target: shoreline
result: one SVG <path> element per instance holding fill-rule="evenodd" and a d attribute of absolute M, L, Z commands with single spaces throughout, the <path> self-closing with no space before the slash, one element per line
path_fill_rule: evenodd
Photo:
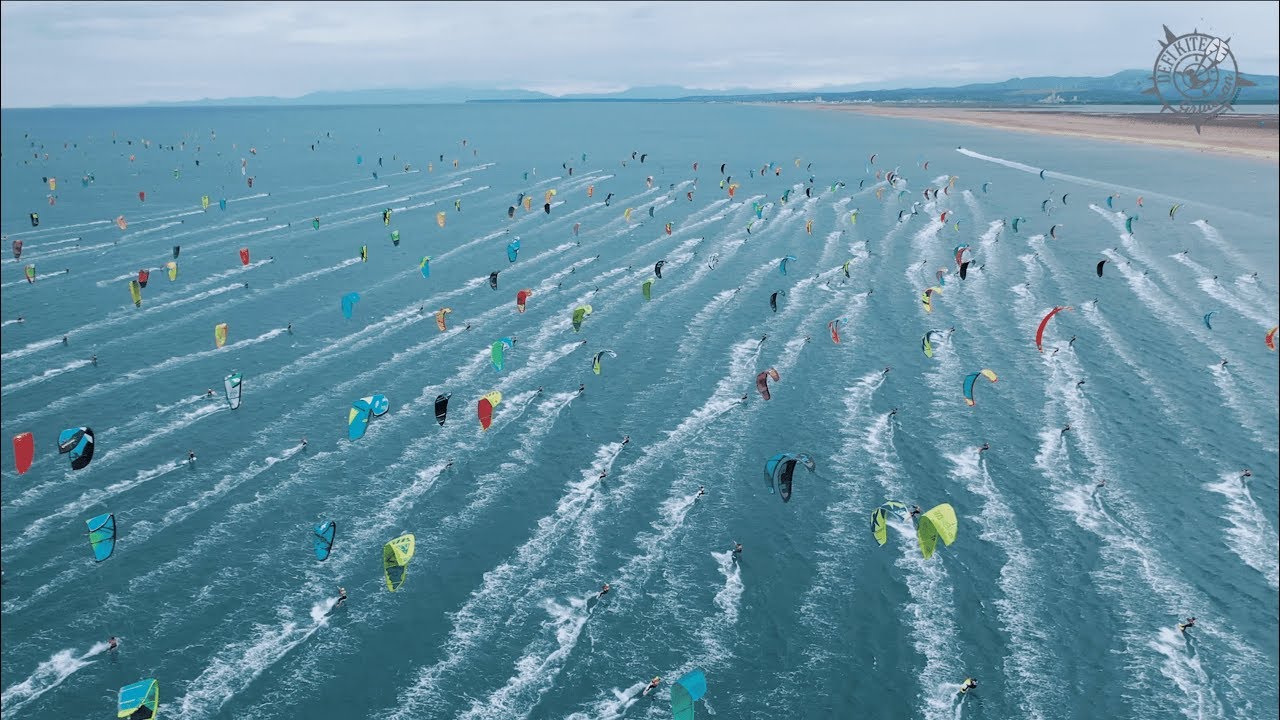
<path fill-rule="evenodd" d="M 1280 133 L 1275 115 L 1255 115 L 1225 114 L 1202 126 L 1200 135 L 1185 120 L 1166 113 L 1085 113 L 1068 110 L 1004 110 L 951 107 L 918 107 L 828 103 L 801 106 L 822 110 L 859 113 L 867 115 L 937 121 L 1043 135 L 1054 135 L 1175 148 L 1255 159 L 1273 164 L 1280 163 Z"/>

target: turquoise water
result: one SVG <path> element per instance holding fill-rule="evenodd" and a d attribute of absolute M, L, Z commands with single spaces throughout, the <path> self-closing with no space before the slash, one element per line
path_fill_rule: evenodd
<path fill-rule="evenodd" d="M 5 111 L 3 118 L 3 229 L 25 252 L 2 265 L 3 433 L 34 432 L 36 463 L 19 477 L 8 441 L 3 448 L 3 711 L 63 718 L 111 717 L 117 688 L 146 676 L 159 679 L 162 717 L 667 718 L 670 682 L 694 666 L 705 668 L 710 690 L 697 712 L 731 718 L 1248 718 L 1277 717 L 1277 357 L 1262 341 L 1277 316 L 1276 166 L 1204 154 L 806 109 L 715 105 L 554 105 L 354 108 Z M 959 539 L 923 561 L 909 521 L 894 519 L 883 548 L 869 534 L 868 512 L 887 497 L 925 507 L 949 501 L 959 516 Z M 761 469 L 780 451 L 811 452 L 817 472 L 798 471 L 790 503 L 770 494 Z M 416 534 L 416 553 L 400 591 L 388 593 L 380 566 L 382 544 L 405 531 Z M 55 448 L 58 431 L 84 424 L 97 432 L 94 462 L 75 472 Z M 83 521 L 113 511 L 120 531 L 114 556 L 95 565 Z M 345 436 L 352 401 L 381 392 L 392 406 L 354 443 Z M 310 528 L 326 517 L 338 523 L 332 557 L 315 561 Z M 504 396 L 486 433 L 475 418 L 478 398 L 496 388 Z M 999 374 L 965 406 L 960 381 L 983 367 Z M 244 373 L 243 406 L 230 411 L 220 385 L 231 371 Z M 490 345 L 504 335 L 516 339 L 501 373 L 490 365 Z M 955 327 L 930 360 L 919 349 L 925 331 Z M 126 284 L 144 266 L 155 270 L 136 309 Z M 1055 305 L 1073 306 L 1050 321 L 1041 354 L 1032 339 L 1040 318 Z M 967 242 L 974 262 L 961 282 L 952 255 Z M 874 173 L 897 168 L 906 194 L 884 188 Z M 775 367 L 767 403 L 754 391 L 755 374 Z M 948 267 L 931 315 L 919 299 Z M 452 392 L 447 423 L 436 424 L 432 402 Z M 584 302 L 595 310 L 576 334 L 569 314 Z M 533 195 L 533 211 L 506 215 L 521 192 Z M 739 187 L 731 200 L 719 186 L 721 162 Z M 956 687 L 971 675 L 981 686 L 958 703 Z M 361 294 L 350 321 L 340 311 L 347 292 Z M 639 290 L 665 258 L 649 303 Z M 176 282 L 161 271 L 181 244 Z M 534 290 L 525 314 L 514 308 L 519 289 Z M 1185 638 L 1173 626 L 1190 614 L 1199 622 Z M 230 339 L 218 350 L 212 329 L 225 321 Z M 433 320 L 442 305 L 453 308 L 444 333 Z M 513 235 L 523 243 L 516 263 L 505 255 Z M 838 346 L 826 328 L 845 318 Z M 334 609 L 339 584 L 351 599 Z"/>

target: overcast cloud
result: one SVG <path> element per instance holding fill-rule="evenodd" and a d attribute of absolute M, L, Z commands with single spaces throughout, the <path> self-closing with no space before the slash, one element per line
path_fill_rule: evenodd
<path fill-rule="evenodd" d="M 1101 75 L 1153 66 L 1164 23 L 1177 33 L 1199 30 L 1229 38 L 1242 71 L 1276 75 L 1280 66 L 1280 6 L 1276 3 L 1016 3 L 630 2 L 408 3 L 138 2 L 116 3 L 4 2 L 0 11 L 0 106 L 13 107 L 132 104 L 149 101 L 272 95 L 292 98 L 312 91 L 452 86 L 538 90 L 555 94 L 619 90 L 642 85 L 681 85 L 692 88 L 812 89 L 870 82 L 882 87 L 953 85 L 1039 75 Z"/>

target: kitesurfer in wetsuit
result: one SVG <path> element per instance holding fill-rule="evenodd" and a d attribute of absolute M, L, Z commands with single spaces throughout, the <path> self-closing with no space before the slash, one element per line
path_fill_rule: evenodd
<path fill-rule="evenodd" d="M 758 345 L 758 349 L 767 339 L 767 334 L 763 334 L 761 338 Z"/>
<path fill-rule="evenodd" d="M 913 520 L 922 513 L 921 508 L 917 505 L 913 505 L 912 509 L 909 515 L 909 519 Z"/>
<path fill-rule="evenodd" d="M 1076 383 L 1075 387 L 1078 388 L 1087 382 L 1084 380 L 1080 380 Z"/>
<path fill-rule="evenodd" d="M 334 607 L 340 607 L 344 605 L 347 599 L 347 594 L 344 587 L 339 587 L 339 595 Z"/>
<path fill-rule="evenodd" d="M 1228 362 L 1226 359 L 1222 359 L 1220 365 L 1221 368 L 1225 368 L 1227 366 Z M 64 339 L 64 344 L 65 342 L 65 337 Z"/>
<path fill-rule="evenodd" d="M 544 387 L 540 386 L 536 389 L 537 394 L 541 394 L 543 392 L 543 388 Z"/>
<path fill-rule="evenodd" d="M 91 362 L 96 368 L 97 364 L 97 361 L 96 354 L 93 354 L 91 358 Z"/>
<path fill-rule="evenodd" d="M 891 370 L 891 366 L 887 366 L 883 369 L 882 374 L 886 374 Z"/>
<path fill-rule="evenodd" d="M 111 636 L 108 640 L 109 650 L 113 651 L 118 648 L 118 641 L 115 636 Z"/>
<path fill-rule="evenodd" d="M 292 327 L 291 323 L 289 323 L 286 329 L 289 334 L 293 334 Z"/>
<path fill-rule="evenodd" d="M 700 486 L 699 489 L 698 493 L 696 497 L 699 498 L 705 495 L 705 490 L 704 486 Z"/>
<path fill-rule="evenodd" d="M 649 682 L 648 686 L 644 692 L 647 695 L 649 691 L 653 690 L 655 688 L 659 685 L 661 681 L 661 677 L 655 677 Z"/>
<path fill-rule="evenodd" d="M 599 474 L 598 479 L 602 480 L 607 478 L 608 473 L 607 469 L 602 469 L 601 473 Z"/>
<path fill-rule="evenodd" d="M 1065 435 L 1065 433 L 1071 429 L 1071 428 L 1070 424 L 1068 424 L 1064 426 L 1060 432 L 1060 435 Z"/>
<path fill-rule="evenodd" d="M 624 445 L 628 444 L 630 439 L 629 440 L 629 435 L 625 435 L 623 440 L 622 443 Z"/>
<path fill-rule="evenodd" d="M 743 394 L 745 395 L 741 396 L 740 401 L 744 402 L 745 403 L 748 399 L 748 394 Z"/>
<path fill-rule="evenodd" d="M 969 690 L 976 689 L 978 685 L 976 681 L 972 678 L 966 678 L 959 691 L 959 694 L 966 694 Z"/>
<path fill-rule="evenodd" d="M 581 382 L 579 388 L 577 392 L 579 396 L 583 394 L 585 391 L 585 384 Z"/>
<path fill-rule="evenodd" d="M 301 439 L 301 446 L 304 450 L 306 448 L 308 444 L 306 438 L 304 437 L 302 438 Z"/>
<path fill-rule="evenodd" d="M 69 345 L 68 337 L 64 335 L 62 339 L 62 344 L 65 346 Z M 1224 363 L 1225 365 L 1225 360 Z"/>
<path fill-rule="evenodd" d="M 206 393 L 206 397 L 212 398 L 214 395 L 212 389 L 207 389 Z"/>
<path fill-rule="evenodd" d="M 1186 630 L 1194 626 L 1196 619 L 1195 617 L 1190 617 L 1183 623 L 1178 623 L 1178 629 L 1185 635 Z"/>
<path fill-rule="evenodd" d="M 1247 469 L 1245 469 L 1242 473 L 1241 478 L 1247 478 L 1252 477 L 1252 475 L 1251 470 Z"/>
<path fill-rule="evenodd" d="M 20 315 L 17 319 L 17 321 L 19 324 L 24 323 L 24 318 L 21 316 Z"/>
<path fill-rule="evenodd" d="M 897 415 L 898 409 L 897 408 L 893 408 L 889 414 L 889 417 L 893 417 Z"/>
<path fill-rule="evenodd" d="M 990 449 L 989 443 L 988 442 L 984 442 L 982 446 L 979 449 L 979 454 L 980 454 Z"/>
<path fill-rule="evenodd" d="M 602 598 L 609 593 L 611 589 L 609 583 L 604 583 L 601 588 L 598 594 L 597 599 Z"/>
<path fill-rule="evenodd" d="M 196 459 L 196 457 L 193 451 L 189 449 L 188 454 L 188 461 L 189 463 L 193 463 Z"/>

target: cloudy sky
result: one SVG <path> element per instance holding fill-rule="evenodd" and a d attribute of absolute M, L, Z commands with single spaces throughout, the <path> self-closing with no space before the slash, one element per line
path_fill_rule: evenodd
<path fill-rule="evenodd" d="M 544 0 L 518 3 L 302 2 L 3 2 L 0 12 L 0 105 L 7 107 L 132 104 L 149 101 L 270 95 L 292 97 L 319 90 L 438 87 L 523 88 L 558 94 L 620 90 L 630 86 L 677 85 L 693 88 L 809 89 L 867 83 L 880 87 L 951 85 L 1037 75 L 1101 75 L 1153 66 L 1164 24 L 1179 33 L 1197 29 L 1230 39 L 1242 71 L 1277 75 L 1280 14 L 1278 3 L 1038 3 L 610 2 L 562 3 Z"/>

